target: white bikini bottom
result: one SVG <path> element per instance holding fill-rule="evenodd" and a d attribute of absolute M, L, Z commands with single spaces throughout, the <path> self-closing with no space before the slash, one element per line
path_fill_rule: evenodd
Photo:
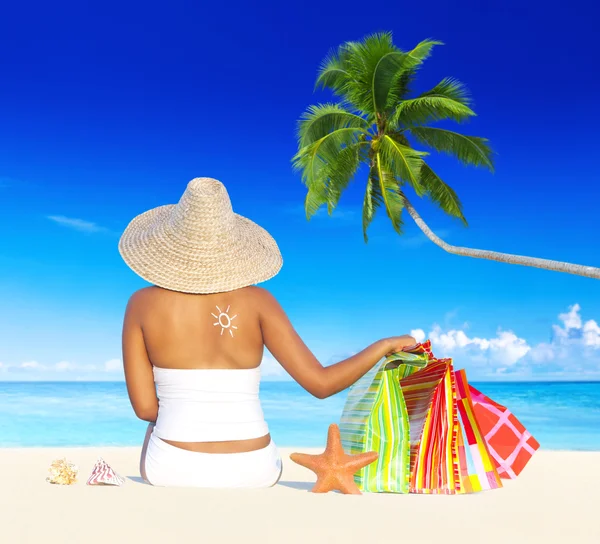
<path fill-rule="evenodd" d="M 273 486 L 279 480 L 282 470 L 282 462 L 278 450 L 273 441 L 263 449 L 239 453 L 206 453 L 189 451 L 168 444 L 152 433 L 142 451 L 140 467 L 142 477 L 153 486 L 178 487 L 224 488 L 261 488 Z"/>

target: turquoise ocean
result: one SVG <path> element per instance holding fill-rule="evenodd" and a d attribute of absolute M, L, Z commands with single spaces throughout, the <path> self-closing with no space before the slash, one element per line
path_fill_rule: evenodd
<path fill-rule="evenodd" d="M 142 443 L 147 423 L 137 420 L 130 406 L 124 382 L 0 382 L 0 447 L 138 446 Z M 477 383 L 472 384 L 494 400 L 510 408 L 540 443 L 544 450 L 600 450 L 600 383 L 538 383 Z M 281 447 L 324 447 L 328 424 L 339 421 L 346 397 L 345 392 L 324 400 L 314 399 L 294 382 L 265 382 L 261 383 L 261 399 L 265 415 L 274 441 Z"/>

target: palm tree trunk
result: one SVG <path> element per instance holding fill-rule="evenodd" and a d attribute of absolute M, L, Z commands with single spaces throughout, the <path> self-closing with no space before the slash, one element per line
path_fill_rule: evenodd
<path fill-rule="evenodd" d="M 600 268 L 573 264 L 545 259 L 528 257 L 491 251 L 461 247 L 448 244 L 441 239 L 429 228 L 409 201 L 404 196 L 404 205 L 410 215 L 419 227 L 430 240 L 449 253 L 459 255 L 485 259 L 508 263 L 540 268 L 593 278 L 600 279 Z"/>

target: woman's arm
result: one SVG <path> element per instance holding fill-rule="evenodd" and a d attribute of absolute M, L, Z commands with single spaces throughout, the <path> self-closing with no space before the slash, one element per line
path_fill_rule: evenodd
<path fill-rule="evenodd" d="M 137 291 L 130 299 L 125 313 L 122 337 L 122 346 L 125 378 L 130 401 L 137 417 L 148 422 L 155 422 L 158 414 L 158 401 L 155 388 L 152 367 L 146 349 L 139 317 L 142 296 L 142 291 Z"/>
<path fill-rule="evenodd" d="M 417 341 L 408 335 L 384 339 L 376 342 L 357 354 L 331 366 L 323 367 L 297 334 L 282 308 L 271 294 L 261 289 L 260 319 L 264 344 L 286 371 L 305 389 L 317 398 L 325 398 L 340 392 L 353 384 L 374 366 L 380 359 L 389 354 L 414 345 Z"/>

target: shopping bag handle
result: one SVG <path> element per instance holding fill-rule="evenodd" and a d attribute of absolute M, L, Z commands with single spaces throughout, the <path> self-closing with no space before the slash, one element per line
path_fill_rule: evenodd
<path fill-rule="evenodd" d="M 389 355 L 384 359 L 383 366 L 384 369 L 390 369 L 395 368 L 402 364 L 404 364 L 418 368 L 424 368 L 427 364 L 429 359 L 427 353 L 423 353 L 419 354 L 401 351 Z"/>

